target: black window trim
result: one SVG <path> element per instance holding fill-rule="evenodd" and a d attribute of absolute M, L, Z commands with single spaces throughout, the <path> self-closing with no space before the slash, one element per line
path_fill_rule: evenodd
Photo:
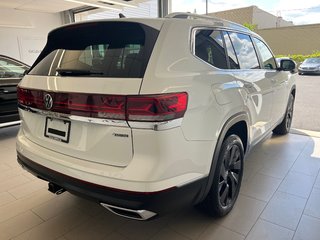
<path fill-rule="evenodd" d="M 235 50 L 234 46 L 230 37 L 230 36 L 229 32 L 231 31 L 222 31 L 226 33 L 228 38 L 230 42 L 234 53 L 237 60 L 237 62 L 239 66 L 239 68 L 233 69 L 231 69 L 231 65 L 229 65 L 229 69 L 232 70 L 242 69 L 240 67 L 240 65 L 239 60 Z M 228 51 L 228 49 L 226 49 L 227 52 L 226 56 L 228 56 L 227 59 L 228 63 L 230 63 Z M 224 41 L 225 43 L 225 39 L 224 37 Z M 225 44 L 226 46 L 226 43 Z"/>
<path fill-rule="evenodd" d="M 249 70 L 267 70 L 263 68 L 262 67 L 259 51 L 258 53 L 256 47 L 256 46 L 252 38 L 254 37 L 260 40 L 265 43 L 268 48 L 271 52 L 274 59 L 274 55 L 267 44 L 263 41 L 259 35 L 251 34 L 247 32 L 241 31 L 240 30 L 221 27 L 201 26 L 196 26 L 191 29 L 190 50 L 190 52 L 193 56 L 212 67 L 222 70 L 227 71 Z M 231 69 L 229 63 L 228 55 L 226 53 L 226 56 L 228 67 L 227 69 L 222 69 L 218 68 L 198 57 L 195 53 L 195 44 L 196 32 L 199 30 L 214 30 L 219 31 L 222 36 L 223 43 L 226 51 L 226 45 L 225 40 L 222 34 L 223 31 L 227 32 L 233 48 L 237 59 L 239 64 L 240 64 L 232 42 L 230 38 L 230 33 L 236 33 L 243 34 L 249 36 L 250 39 L 253 45 L 254 50 L 259 64 L 259 69 L 244 69 L 240 67 L 239 69 Z"/>

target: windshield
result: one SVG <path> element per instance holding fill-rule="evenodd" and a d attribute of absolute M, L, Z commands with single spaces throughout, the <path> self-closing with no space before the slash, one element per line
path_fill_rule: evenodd
<path fill-rule="evenodd" d="M 142 78 L 144 73 L 158 35 L 159 31 L 143 24 L 130 22 L 99 22 L 95 23 L 88 23 L 69 26 L 55 30 L 49 34 L 47 45 L 28 74 L 32 75 L 61 76 L 82 76 L 132 78 Z"/>
<path fill-rule="evenodd" d="M 307 59 L 303 62 L 305 63 L 320 64 L 320 58 L 310 58 L 308 59 Z"/>

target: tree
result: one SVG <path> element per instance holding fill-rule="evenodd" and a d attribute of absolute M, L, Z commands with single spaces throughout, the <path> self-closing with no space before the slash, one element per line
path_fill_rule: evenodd
<path fill-rule="evenodd" d="M 244 23 L 243 22 L 243 26 L 247 27 L 249 30 L 254 31 L 256 30 L 257 26 L 256 24 L 246 23 L 248 22 Z"/>

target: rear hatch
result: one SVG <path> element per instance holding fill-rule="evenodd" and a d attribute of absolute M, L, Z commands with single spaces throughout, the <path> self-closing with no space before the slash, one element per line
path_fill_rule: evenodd
<path fill-rule="evenodd" d="M 161 26 L 162 22 L 149 20 L 148 24 L 126 21 L 105 21 L 76 24 L 56 29 L 49 34 L 47 44 L 28 74 L 20 83 L 18 93 L 20 112 L 23 121 L 22 128 L 26 137 L 31 141 L 44 147 L 73 157 L 103 164 L 124 167 L 129 163 L 133 156 L 132 135 L 131 130 L 126 120 L 126 95 L 138 95 L 144 74 Z"/>

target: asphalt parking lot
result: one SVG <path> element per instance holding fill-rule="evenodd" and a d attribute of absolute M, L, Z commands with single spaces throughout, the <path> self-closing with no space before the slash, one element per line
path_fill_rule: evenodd
<path fill-rule="evenodd" d="M 296 74 L 295 76 L 297 81 L 297 88 L 295 104 L 294 109 L 294 115 L 293 119 L 292 128 L 316 131 L 320 131 L 320 75 L 300 75 Z"/>

